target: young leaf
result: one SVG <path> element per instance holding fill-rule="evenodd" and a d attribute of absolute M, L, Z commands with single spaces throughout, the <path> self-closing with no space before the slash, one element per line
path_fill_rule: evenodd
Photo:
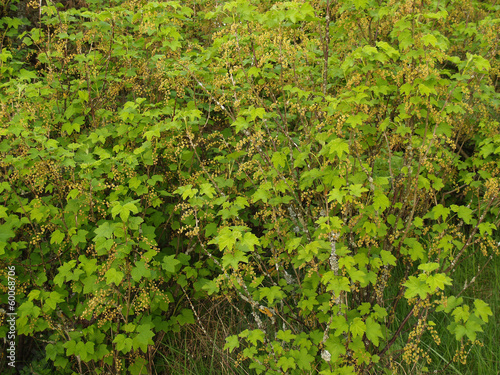
<path fill-rule="evenodd" d="M 226 338 L 226 342 L 223 349 L 225 350 L 229 350 L 230 354 L 231 353 L 235 350 L 233 349 L 239 348 L 240 344 L 239 343 L 238 336 L 236 335 L 231 335 L 233 336 L 229 336 Z"/>

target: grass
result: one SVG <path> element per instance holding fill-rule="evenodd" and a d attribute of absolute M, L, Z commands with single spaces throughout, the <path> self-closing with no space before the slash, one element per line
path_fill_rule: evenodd
<path fill-rule="evenodd" d="M 483 346 L 475 345 L 466 349 L 470 351 L 466 363 L 452 363 L 455 369 L 453 373 L 450 365 L 446 374 L 477 375 L 500 375 L 500 255 L 493 255 L 488 265 L 476 278 L 475 282 L 468 287 L 461 296 L 464 298 L 464 302 L 472 305 L 474 299 L 481 299 L 489 304 L 493 313 L 487 324 L 483 326 L 484 333 L 478 333 L 478 339 L 483 342 Z M 446 328 L 451 321 L 449 316 L 439 321 L 438 329 L 442 342 L 439 347 L 435 345 L 430 348 L 435 368 L 439 371 L 456 352 L 460 348 L 460 344 Z M 488 259 L 480 254 L 475 254 L 462 263 L 457 271 L 452 276 L 454 283 L 453 295 L 459 294 L 465 282 L 471 283 L 471 275 L 477 274 L 479 268 Z"/>
<path fill-rule="evenodd" d="M 252 373 L 244 367 L 236 364 L 236 358 L 223 350 L 225 339 L 228 335 L 236 334 L 242 330 L 240 326 L 242 320 L 226 301 L 215 302 L 211 301 L 205 301 L 196 307 L 198 318 L 196 324 L 184 326 L 182 331 L 171 335 L 164 340 L 163 345 L 159 350 L 159 360 L 155 369 L 157 374 L 214 375 L 248 375 Z"/>
<path fill-rule="evenodd" d="M 466 364 L 452 360 L 462 344 L 446 329 L 453 317 L 443 313 L 434 313 L 427 318 L 437 323 L 435 327 L 441 340 L 440 346 L 436 344 L 428 332 L 424 333 L 421 340 L 421 346 L 429 355 L 432 361 L 430 364 L 406 365 L 399 357 L 394 360 L 395 370 L 390 374 L 418 375 L 428 373 L 435 373 L 443 375 L 500 375 L 500 256 L 494 255 L 489 263 L 476 278 L 475 282 L 470 285 L 461 295 L 466 303 L 473 307 L 474 298 L 481 299 L 490 305 L 493 315 L 478 336 L 483 345 L 469 345 L 464 348 L 468 353 Z M 196 308 L 200 321 L 195 325 L 185 326 L 183 332 L 170 336 L 160 350 L 162 359 L 157 369 L 158 374 L 169 374 L 210 375 L 214 374 L 248 375 L 254 373 L 245 365 L 235 366 L 235 356 L 223 351 L 226 336 L 240 332 L 244 329 L 243 324 L 248 320 L 238 314 L 227 301 L 214 302 L 206 301 Z M 478 253 L 465 258 L 452 275 L 453 285 L 447 291 L 447 295 L 457 295 L 461 292 L 466 281 L 470 283 L 472 275 L 478 275 L 478 267 L 482 267 L 488 258 Z M 402 298 L 397 307 L 394 324 L 396 328 L 411 310 Z M 404 347 L 409 332 L 405 331 L 391 349 L 398 350 Z M 403 266 L 394 270 L 393 275 L 404 272 Z M 372 374 L 384 374 L 382 366 Z"/>
<path fill-rule="evenodd" d="M 488 258 L 478 252 L 464 259 L 451 276 L 453 280 L 453 286 L 446 290 L 446 294 L 457 296 L 460 292 L 465 304 L 473 307 L 473 299 L 480 299 L 489 304 L 493 314 L 489 319 L 488 323 L 482 326 L 484 332 L 478 333 L 477 338 L 483 345 L 470 345 L 466 337 L 463 338 L 464 348 L 468 354 L 465 363 L 452 360 L 461 348 L 462 342 L 457 341 L 455 335 L 449 332 L 447 327 L 452 321 L 453 317 L 442 312 L 430 314 L 428 320 L 436 322 L 435 328 L 441 341 L 440 345 L 436 344 L 428 332 L 424 333 L 420 342 L 422 347 L 433 361 L 427 365 L 409 366 L 403 363 L 400 357 L 396 359 L 397 374 L 417 375 L 427 373 L 435 373 L 443 375 L 500 375 L 500 255 L 493 255 L 487 266 L 478 275 L 478 270 L 483 267 Z M 397 307 L 396 316 L 392 329 L 398 326 L 410 310 L 409 306 L 401 300 Z M 394 344 L 392 349 L 399 350 L 405 346 L 409 331 L 403 331 L 403 333 Z M 404 271 L 403 267 L 399 267 L 394 270 L 395 279 L 401 276 Z M 394 292 L 395 286 L 388 286 L 388 292 Z M 468 288 L 462 292 L 466 281 L 470 284 Z M 471 278 L 477 274 L 475 281 L 471 284 Z M 412 317 L 409 322 L 416 320 Z"/>

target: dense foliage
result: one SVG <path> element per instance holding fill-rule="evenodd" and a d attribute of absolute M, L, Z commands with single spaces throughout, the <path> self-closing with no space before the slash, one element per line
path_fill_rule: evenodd
<path fill-rule="evenodd" d="M 168 336 L 193 324 L 203 329 L 198 305 L 226 301 L 224 309 L 235 309 L 240 321 L 236 334 L 227 336 L 224 348 L 242 367 L 266 374 L 369 374 L 396 373 L 395 361 L 425 369 L 430 356 L 421 344 L 440 345 L 433 316 L 450 315 L 448 329 L 462 345 L 454 359 L 464 361 L 468 346 L 476 344 L 492 312 L 485 302 L 450 293 L 454 271 L 473 254 L 483 254 L 482 268 L 499 251 L 494 235 L 499 223 L 500 189 L 499 61 L 500 5 L 473 0 L 403 0 L 221 1 L 205 0 L 154 2 L 143 0 L 28 3 L 2 0 L 0 55 L 0 258 L 3 290 L 7 290 L 7 265 L 17 266 L 17 332 L 29 345 L 39 347 L 50 364 L 45 373 L 160 373 L 162 344 Z M 0 333 L 4 338 L 8 329 L 4 315 Z"/>

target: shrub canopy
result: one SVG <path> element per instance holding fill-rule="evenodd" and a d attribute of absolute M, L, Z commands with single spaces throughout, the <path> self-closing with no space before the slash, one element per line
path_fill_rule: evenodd
<path fill-rule="evenodd" d="M 440 344 L 433 317 L 449 315 L 452 323 L 446 328 L 466 347 L 476 342 L 492 311 L 482 300 L 466 301 L 451 290 L 454 271 L 472 254 L 484 254 L 484 264 L 498 252 L 500 149 L 498 36 L 500 32 L 499 5 L 473 0 L 404 0 L 223 1 L 199 0 L 155 2 L 138 0 L 105 2 L 89 0 L 64 7 L 50 0 L 44 6 L 3 1 L 1 24 L 0 85 L 0 258 L 3 290 L 7 291 L 7 265 L 15 265 L 17 274 L 17 334 L 33 337 L 44 349 L 47 359 L 58 373 L 149 373 L 159 366 L 164 336 L 201 322 L 196 308 L 200 302 L 226 299 L 240 313 L 241 324 L 222 348 L 258 374 L 378 374 L 398 362 L 422 364 L 430 358 L 424 346 Z M 3 324 L 0 335 L 5 338 L 9 327 Z"/>

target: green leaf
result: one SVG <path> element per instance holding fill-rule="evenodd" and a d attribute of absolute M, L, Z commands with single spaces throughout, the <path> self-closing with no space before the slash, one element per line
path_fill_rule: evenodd
<path fill-rule="evenodd" d="M 491 66 L 488 60 L 487 60 L 483 57 L 479 55 L 473 55 L 467 54 L 467 59 L 472 58 L 472 61 L 476 69 L 480 72 L 485 73 L 490 71 L 491 67 Z"/>
<path fill-rule="evenodd" d="M 52 244 L 56 243 L 57 244 L 61 244 L 65 237 L 65 234 L 64 234 L 58 230 L 56 230 L 52 233 L 50 243 Z"/>
<path fill-rule="evenodd" d="M 61 266 L 58 269 L 58 273 L 54 278 L 54 282 L 57 286 L 61 287 L 65 280 L 68 280 L 71 274 L 71 270 L 76 266 L 76 260 L 72 260 L 67 262 L 66 262 Z"/>
<path fill-rule="evenodd" d="M 142 260 L 135 262 L 135 267 L 132 268 L 131 273 L 132 279 L 137 282 L 138 282 L 143 278 L 149 278 L 151 275 L 151 271 L 150 269 L 146 267 L 146 263 Z"/>
<path fill-rule="evenodd" d="M 362 193 L 368 191 L 368 189 L 363 187 L 362 184 L 354 184 L 348 187 L 352 195 L 356 197 L 361 197 Z"/>
<path fill-rule="evenodd" d="M 366 335 L 369 340 L 377 347 L 379 346 L 379 339 L 384 337 L 381 327 L 381 325 L 375 321 L 372 317 L 368 317 L 366 320 Z"/>
<path fill-rule="evenodd" d="M 118 271 L 114 268 L 110 268 L 105 274 L 107 284 L 115 283 L 118 287 L 120 284 L 123 279 L 124 275 L 124 273 L 120 271 Z"/>
<path fill-rule="evenodd" d="M 395 60 L 400 56 L 399 51 L 398 51 L 392 47 L 389 43 L 381 41 L 377 41 L 379 42 L 376 42 L 377 47 L 378 47 L 385 51 L 387 55 L 391 58 Z"/>
<path fill-rule="evenodd" d="M 424 260 L 425 251 L 421 244 L 414 238 L 407 238 L 404 240 L 404 244 L 409 246 L 409 249 L 407 253 L 410 255 L 412 260 L 415 261 L 418 259 Z"/>
<path fill-rule="evenodd" d="M 468 321 L 470 314 L 470 309 L 468 305 L 466 305 L 462 306 L 456 307 L 452 313 L 452 317 L 453 315 L 457 323 L 462 320 L 464 322 Z"/>
<path fill-rule="evenodd" d="M 434 219 L 439 219 L 437 218 L 442 217 L 443 221 L 447 221 L 446 220 L 450 212 L 450 209 L 440 204 L 439 204 L 435 206 L 434 207 L 431 212 L 434 214 Z"/>
<path fill-rule="evenodd" d="M 439 273 L 434 275 L 430 275 L 426 278 L 426 282 L 429 286 L 432 291 L 436 290 L 436 288 L 443 290 L 445 285 L 452 285 L 451 278 L 442 273 Z"/>
<path fill-rule="evenodd" d="M 407 282 L 403 284 L 407 289 L 404 295 L 406 299 L 410 299 L 418 296 L 422 299 L 424 299 L 428 296 L 426 295 L 431 292 L 431 290 L 425 281 L 418 278 L 414 276 L 410 276 Z"/>
<path fill-rule="evenodd" d="M 88 102 L 89 98 L 89 94 L 88 91 L 85 91 L 79 90 L 78 93 L 79 98 L 83 101 Z"/>
<path fill-rule="evenodd" d="M 340 138 L 337 138 L 328 143 L 327 148 L 329 150 L 329 154 L 330 156 L 334 154 L 336 154 L 341 160 L 344 153 L 349 153 L 349 145 L 345 140 Z"/>
<path fill-rule="evenodd" d="M 77 343 L 75 340 L 70 340 L 66 342 L 62 345 L 66 348 L 66 355 L 69 356 L 73 355 L 76 353 L 76 349 Z"/>
<path fill-rule="evenodd" d="M 279 168 L 278 167 L 284 168 L 286 164 L 286 157 L 280 152 L 274 152 L 271 160 L 275 168 Z"/>
<path fill-rule="evenodd" d="M 250 117 L 253 122 L 257 117 L 260 117 L 262 119 L 263 119 L 266 113 L 265 109 L 263 108 L 255 108 L 250 110 Z"/>
<path fill-rule="evenodd" d="M 226 338 L 226 342 L 223 349 L 225 350 L 229 350 L 230 353 L 232 353 L 234 349 L 239 348 L 240 344 L 239 343 L 238 336 L 236 335 L 231 335 L 233 336 L 229 336 Z"/>
<path fill-rule="evenodd" d="M 137 214 L 139 211 L 135 203 L 139 202 L 139 200 L 136 201 L 130 202 L 129 202 L 124 205 L 123 204 L 123 208 L 135 214 Z"/>
<path fill-rule="evenodd" d="M 458 300 L 455 296 L 449 296 L 447 299 L 446 304 L 446 308 L 444 304 L 439 305 L 436 309 L 437 312 L 444 311 L 446 312 L 444 313 L 448 313 L 451 311 L 457 306 L 458 306 L 463 303 L 463 298 L 459 296 Z"/>
<path fill-rule="evenodd" d="M 352 115 L 346 120 L 346 124 L 348 124 L 355 128 L 363 123 L 364 120 L 368 119 L 368 115 L 364 113 L 357 113 L 356 115 Z"/>
<path fill-rule="evenodd" d="M 138 326 L 136 330 L 139 333 L 132 339 L 132 345 L 135 350 L 141 349 L 144 353 L 148 353 L 148 345 L 155 345 L 152 339 L 155 335 L 151 328 L 153 327 L 149 324 L 143 324 Z"/>
<path fill-rule="evenodd" d="M 232 230 L 227 227 L 223 227 L 220 232 L 218 236 L 213 240 L 209 242 L 209 244 L 213 243 L 217 243 L 221 252 L 225 249 L 231 252 L 236 242 L 241 236 L 241 232 L 237 230 Z"/>
<path fill-rule="evenodd" d="M 120 351 L 125 354 L 130 352 L 130 351 L 132 347 L 133 340 L 132 339 L 127 337 L 123 334 L 119 334 L 113 339 L 113 343 L 117 344 L 116 345 L 116 350 Z"/>
<path fill-rule="evenodd" d="M 364 321 L 359 317 L 357 317 L 351 322 L 350 327 L 350 331 L 352 334 L 354 338 L 359 336 L 361 337 L 365 334 L 366 330 L 366 325 Z"/>
<path fill-rule="evenodd" d="M 295 369 L 296 367 L 295 361 L 293 357 L 289 357 L 283 356 L 280 358 L 279 359 L 277 365 L 282 368 L 283 371 L 286 372 L 290 369 Z"/>
<path fill-rule="evenodd" d="M 437 263 L 427 263 L 423 264 L 420 264 L 417 268 L 426 272 L 431 272 L 439 268 L 439 264 Z"/>
<path fill-rule="evenodd" d="M 97 228 L 93 231 L 96 233 L 96 238 L 102 237 L 107 238 L 111 238 L 113 235 L 115 227 L 113 223 L 111 226 L 109 222 L 106 222 L 102 224 Z"/>
<path fill-rule="evenodd" d="M 396 264 L 396 257 L 390 252 L 385 250 L 381 250 L 380 254 L 382 261 L 384 265 L 390 265 L 395 266 Z"/>
<path fill-rule="evenodd" d="M 250 331 L 248 331 L 248 333 L 247 340 L 251 342 L 253 344 L 252 345 L 256 346 L 259 341 L 262 343 L 264 342 L 265 338 L 265 334 L 262 330 L 258 329 Z"/>
<path fill-rule="evenodd" d="M 245 254 L 245 253 L 239 250 L 237 250 L 233 253 L 226 253 L 222 258 L 222 264 L 224 269 L 227 270 L 230 265 L 234 270 L 237 270 L 240 262 L 244 263 L 248 263 L 248 258 Z"/>
<path fill-rule="evenodd" d="M 207 183 L 203 183 L 205 184 L 201 184 L 201 188 L 200 193 L 206 195 L 209 199 L 213 198 L 215 194 L 215 190 L 212 185 L 213 184 Z"/>
<path fill-rule="evenodd" d="M 245 119 L 244 117 L 237 117 L 236 121 L 231 125 L 235 127 L 236 134 L 237 133 L 238 133 L 243 129 L 247 129 L 250 125 Z"/>
<path fill-rule="evenodd" d="M 258 68 L 254 66 L 253 66 L 248 70 L 247 74 L 251 77 L 255 77 L 259 76 L 261 69 Z"/>
<path fill-rule="evenodd" d="M 94 354 L 94 345 L 96 345 L 92 342 L 87 342 L 85 343 L 81 341 L 79 342 L 78 342 L 75 348 L 75 353 L 78 353 L 79 356 L 82 361 L 86 361 L 89 356 L 89 354 Z"/>
<path fill-rule="evenodd" d="M 34 299 L 38 299 L 41 293 L 40 290 L 33 290 L 29 293 L 28 298 L 28 300 L 31 301 Z"/>
<path fill-rule="evenodd" d="M 331 326 L 334 327 L 335 333 L 333 335 L 338 336 L 342 335 L 348 331 L 349 327 L 345 317 L 337 315 L 333 317 Z"/>
<path fill-rule="evenodd" d="M 451 209 L 455 212 L 457 212 L 457 216 L 463 220 L 466 224 L 471 224 L 472 220 L 472 216 L 473 210 L 465 206 L 450 205 Z"/>
<path fill-rule="evenodd" d="M 198 189 L 193 189 L 192 187 L 194 186 L 190 185 L 186 185 L 188 186 L 184 186 L 180 187 L 174 191 L 174 193 L 179 194 L 181 194 L 183 199 L 185 200 L 188 198 L 193 198 L 196 194 L 198 191 Z"/>
<path fill-rule="evenodd" d="M 76 246 L 80 243 L 84 243 L 84 245 L 87 241 L 86 236 L 88 233 L 88 231 L 81 229 L 79 229 L 77 233 L 78 234 L 73 235 L 71 238 L 73 245 Z"/>
<path fill-rule="evenodd" d="M 244 252 L 253 252 L 255 246 L 259 246 L 260 244 L 259 239 L 253 233 L 249 232 L 246 232 L 240 242 L 240 246 Z"/>
<path fill-rule="evenodd" d="M 292 334 L 291 330 L 285 330 L 287 331 L 279 330 L 276 336 L 276 338 L 285 342 L 291 342 L 291 340 L 295 339 L 296 335 L 294 334 Z"/>
<path fill-rule="evenodd" d="M 51 311 L 56 310 L 56 309 L 58 305 L 59 304 L 64 301 L 64 300 L 63 296 L 59 293 L 55 291 L 51 291 L 53 292 L 50 292 L 49 296 L 50 297 L 45 300 L 44 311 L 47 312 L 47 309 L 45 309 L 46 306 L 50 308 Z"/>
<path fill-rule="evenodd" d="M 350 283 L 348 278 L 344 276 L 335 275 L 333 271 L 328 271 L 323 275 L 322 279 L 322 283 L 327 286 L 327 291 L 333 291 L 337 297 L 343 291 L 350 292 Z"/>
<path fill-rule="evenodd" d="M 268 301 L 270 306 L 272 306 L 274 302 L 275 298 L 277 300 L 282 300 L 285 296 L 283 292 L 279 286 L 274 286 L 270 287 L 265 287 L 260 289 L 260 298 L 262 298 L 266 297 Z"/>
<path fill-rule="evenodd" d="M 414 40 L 412 36 L 412 32 L 411 31 L 406 29 L 401 32 L 398 37 L 400 50 L 403 50 L 413 45 L 414 44 Z"/>
<path fill-rule="evenodd" d="M 386 317 L 388 314 L 386 310 L 377 304 L 374 307 L 373 305 L 374 312 L 371 314 L 375 317 L 380 319 Z"/>
<path fill-rule="evenodd" d="M 486 223 L 484 222 L 480 224 L 479 223 L 478 228 L 479 230 L 481 235 L 483 235 L 486 233 L 491 236 L 494 229 L 495 230 L 498 228 L 492 223 Z"/>
<path fill-rule="evenodd" d="M 296 363 L 301 370 L 310 371 L 312 370 L 312 366 L 310 365 L 314 364 L 314 356 L 310 355 L 306 347 L 301 347 L 300 351 L 295 355 L 295 359 Z"/>
<path fill-rule="evenodd" d="M 487 323 L 488 321 L 488 316 L 492 316 L 493 314 L 491 309 L 488 304 L 487 305 L 484 301 L 477 299 L 474 300 L 475 309 L 474 314 L 480 318 L 485 322 Z"/>
<path fill-rule="evenodd" d="M 327 349 L 331 356 L 331 362 L 336 363 L 341 355 L 343 355 L 342 356 L 346 354 L 346 348 L 344 344 L 342 343 L 340 338 L 335 336 L 330 336 L 327 340 L 325 344 L 326 349 Z"/>
<path fill-rule="evenodd" d="M 456 333 L 455 334 L 457 340 L 461 340 L 462 338 L 466 333 L 466 328 L 464 325 L 460 325 L 455 322 L 452 322 L 451 324 L 447 326 L 448 330 L 452 333 Z"/>
<path fill-rule="evenodd" d="M 368 0 L 352 0 L 352 4 L 354 4 L 357 10 L 361 10 L 366 9 L 368 2 Z"/>
<path fill-rule="evenodd" d="M 141 357 L 136 357 L 133 363 L 128 369 L 131 375 L 147 375 L 149 371 L 148 370 L 148 363 L 146 359 Z"/>
<path fill-rule="evenodd" d="M 176 268 L 181 262 L 177 259 L 175 259 L 175 255 L 172 255 L 168 256 L 164 256 L 162 264 L 162 268 L 169 274 L 175 274 L 176 272 Z"/>
<path fill-rule="evenodd" d="M 47 344 L 46 348 L 45 349 L 47 357 L 53 361 L 55 360 L 58 355 L 64 353 L 64 351 L 60 349 L 64 348 L 63 347 L 63 343 L 61 342 L 56 342 L 58 343 L 51 344 Z"/>
<path fill-rule="evenodd" d="M 98 286 L 96 282 L 97 280 L 97 276 L 95 275 L 90 275 L 83 280 L 84 287 L 83 292 L 85 294 L 91 293 L 91 292 L 95 291 Z"/>
<path fill-rule="evenodd" d="M 270 195 L 269 190 L 261 187 L 252 195 L 252 198 L 253 202 L 258 202 L 256 201 L 262 200 L 262 202 L 267 203 L 268 199 Z"/>
<path fill-rule="evenodd" d="M 207 291 L 209 296 L 210 295 L 220 292 L 219 291 L 219 287 L 215 281 L 214 280 L 210 280 L 203 284 L 202 289 Z"/>
<path fill-rule="evenodd" d="M 376 191 L 373 200 L 373 205 L 375 209 L 381 213 L 390 206 L 390 202 L 387 196 L 380 192 L 381 191 Z"/>
<path fill-rule="evenodd" d="M 177 322 L 182 326 L 186 325 L 187 324 L 193 324 L 195 323 L 195 319 L 192 310 L 186 308 L 181 310 L 181 314 L 176 317 Z"/>
<path fill-rule="evenodd" d="M 421 175 L 419 175 L 418 178 L 418 188 L 421 189 L 430 190 L 430 180 L 425 177 Z"/>
<path fill-rule="evenodd" d="M 435 36 L 431 34 L 424 35 L 421 39 L 424 45 L 428 46 L 429 45 L 436 46 L 437 42 L 437 40 Z"/>
<path fill-rule="evenodd" d="M 342 205 L 344 197 L 348 194 L 344 191 L 342 191 L 338 189 L 335 188 L 331 190 L 328 196 L 328 202 L 335 200 Z"/>
<path fill-rule="evenodd" d="M 483 323 L 479 320 L 473 319 L 475 317 L 470 317 L 472 318 L 468 320 L 465 326 L 466 326 L 466 335 L 468 336 L 469 340 L 474 341 L 476 340 L 476 333 L 479 332 L 483 332 L 483 330 L 480 323 Z"/>
<path fill-rule="evenodd" d="M 5 247 L 7 244 L 7 240 L 10 238 L 15 236 L 16 234 L 12 231 L 10 226 L 8 225 L 10 224 L 4 224 L 0 225 L 0 255 L 5 253 Z"/>

